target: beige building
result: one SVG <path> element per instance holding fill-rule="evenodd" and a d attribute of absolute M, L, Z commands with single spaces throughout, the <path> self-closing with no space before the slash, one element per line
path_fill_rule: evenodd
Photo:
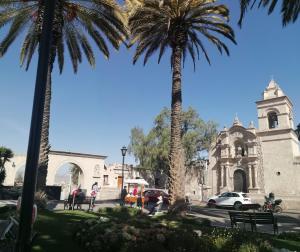
<path fill-rule="evenodd" d="M 73 189 L 79 186 L 89 194 L 92 186 L 94 182 L 97 182 L 101 189 L 97 199 L 117 199 L 121 190 L 122 176 L 122 164 L 114 164 L 106 166 L 105 163 L 106 156 L 83 153 L 79 153 L 62 151 L 50 151 L 49 156 L 47 183 L 48 186 L 61 186 L 61 199 L 65 199 Z M 24 175 L 26 160 L 26 155 L 15 155 L 11 160 L 11 162 L 6 163 L 6 171 L 7 175 L 4 182 L 4 186 L 22 186 L 23 184 Z M 138 177 L 139 175 L 133 167 L 125 164 L 124 167 L 124 177 L 125 179 Z M 77 181 L 72 181 L 72 174 L 69 169 L 75 166 L 77 175 Z"/>
<path fill-rule="evenodd" d="M 239 191 L 248 192 L 253 199 L 259 202 L 263 201 L 265 195 L 273 192 L 277 198 L 283 198 L 284 207 L 292 209 L 300 208 L 300 159 L 299 142 L 294 131 L 293 112 L 293 104 L 273 79 L 263 93 L 262 99 L 256 102 L 258 115 L 258 127 L 256 129 L 252 121 L 248 127 L 244 127 L 237 117 L 235 118 L 232 126 L 228 129 L 225 127 L 219 134 L 216 142 L 212 147 L 209 154 L 208 183 L 209 187 L 208 194 L 211 195 L 227 191 Z"/>

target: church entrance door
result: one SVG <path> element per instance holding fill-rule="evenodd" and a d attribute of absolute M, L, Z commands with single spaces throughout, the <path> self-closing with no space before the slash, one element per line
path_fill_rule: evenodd
<path fill-rule="evenodd" d="M 244 171 L 239 169 L 234 172 L 234 191 L 239 192 L 247 192 L 246 179 L 246 175 Z"/>

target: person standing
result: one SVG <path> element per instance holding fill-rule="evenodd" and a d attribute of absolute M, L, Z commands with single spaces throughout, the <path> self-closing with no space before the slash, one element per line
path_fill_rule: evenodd
<path fill-rule="evenodd" d="M 95 201 L 97 194 L 99 191 L 98 182 L 95 182 L 92 186 L 92 188 L 91 195 L 93 199 L 92 200 L 92 207 L 96 206 L 95 205 Z"/>
<path fill-rule="evenodd" d="M 125 185 L 121 192 L 121 200 L 120 205 L 123 206 L 125 205 L 125 199 L 128 193 L 127 190 L 126 186 Z"/>
<path fill-rule="evenodd" d="M 137 196 L 138 190 L 137 184 L 136 186 L 135 184 L 133 191 L 133 196 Z"/>

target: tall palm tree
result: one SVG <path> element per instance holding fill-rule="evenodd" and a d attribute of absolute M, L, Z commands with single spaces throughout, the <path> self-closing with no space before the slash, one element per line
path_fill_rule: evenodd
<path fill-rule="evenodd" d="M 211 62 L 203 43 L 203 37 L 216 46 L 220 53 L 224 51 L 229 56 L 229 51 L 226 45 L 219 39 L 217 35 L 222 35 L 235 43 L 233 30 L 227 23 L 229 16 L 229 12 L 225 5 L 214 4 L 215 0 L 145 0 L 142 6 L 136 9 L 129 18 L 129 26 L 133 40 L 137 45 L 133 61 L 134 64 L 144 53 L 144 63 L 145 65 L 154 52 L 159 51 L 158 62 L 160 62 L 162 55 L 166 52 L 167 48 L 171 48 L 171 67 L 173 71 L 172 82 L 171 123 L 171 133 L 169 163 L 170 169 L 170 179 L 169 184 L 170 202 L 172 207 L 180 209 L 185 197 L 184 186 L 184 176 L 185 172 L 183 151 L 181 139 L 182 123 L 181 115 L 182 107 L 181 78 L 182 64 L 189 53 L 195 66 L 196 57 L 200 56 L 201 50 L 209 64 Z"/>
<path fill-rule="evenodd" d="M 12 150 L 2 146 L 0 148 L 0 184 L 1 186 L 4 181 L 6 176 L 5 164 L 6 162 L 10 162 L 10 159 L 13 158 L 14 154 L 13 154 Z"/>
<path fill-rule="evenodd" d="M 50 108 L 51 94 L 51 76 L 55 60 L 57 59 L 60 73 L 63 73 L 65 45 L 68 49 L 75 74 L 78 68 L 78 64 L 82 62 L 82 55 L 84 53 L 91 67 L 95 65 L 95 58 L 93 50 L 87 36 L 91 37 L 105 58 L 109 58 L 109 49 L 107 43 L 108 41 L 114 48 L 119 49 L 120 43 L 126 39 L 127 35 L 127 31 L 124 23 L 122 11 L 114 0 L 57 0 L 53 25 L 52 43 L 48 71 L 42 130 L 38 175 L 37 188 L 40 189 L 46 185 L 46 181 L 48 164 L 48 156 L 50 148 L 48 137 L 49 133 Z M 26 35 L 21 49 L 20 58 L 20 63 L 27 70 L 31 62 L 32 57 L 37 49 L 40 41 L 45 3 L 43 0 L 0 0 L 0 29 L 6 25 L 11 25 L 8 33 L 0 44 L 0 56 L 3 56 L 14 41 L 22 32 L 26 30 Z"/>
<path fill-rule="evenodd" d="M 294 23 L 297 19 L 300 11 L 300 0 L 282 0 L 281 6 L 282 22 L 284 26 L 290 23 Z M 245 14 L 249 7 L 253 8 L 257 3 L 258 7 L 267 7 L 268 9 L 268 14 L 271 14 L 274 10 L 278 2 L 278 0 L 239 0 L 240 4 L 241 12 L 239 21 L 239 25 L 241 26 Z"/>

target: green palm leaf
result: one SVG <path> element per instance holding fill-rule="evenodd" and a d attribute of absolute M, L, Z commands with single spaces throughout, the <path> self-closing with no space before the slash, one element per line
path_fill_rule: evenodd
<path fill-rule="evenodd" d="M 300 11 L 300 0 L 282 0 L 281 7 L 282 23 L 284 26 L 290 23 L 294 23 L 297 19 Z M 274 10 L 275 8 L 278 4 L 278 0 L 239 0 L 241 12 L 240 17 L 238 24 L 241 26 L 245 14 L 249 8 L 249 6 L 251 10 L 257 3 L 258 8 L 262 6 L 263 7 L 268 8 L 268 14 L 271 14 Z"/>

